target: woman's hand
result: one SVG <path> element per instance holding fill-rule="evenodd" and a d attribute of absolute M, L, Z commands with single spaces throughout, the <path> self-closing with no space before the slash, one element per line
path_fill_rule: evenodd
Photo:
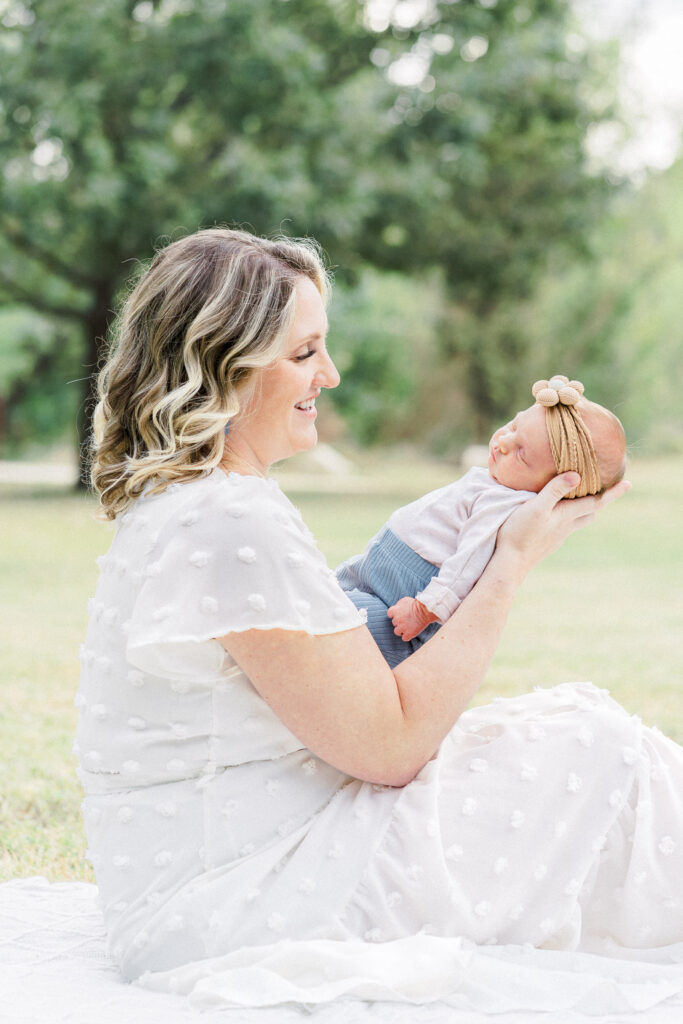
<path fill-rule="evenodd" d="M 598 496 L 590 496 L 569 500 L 562 500 L 580 481 L 579 474 L 571 472 L 556 477 L 547 484 L 535 499 L 531 499 L 514 512 L 498 531 L 496 551 L 518 561 L 521 571 L 526 572 L 548 555 L 559 548 L 569 534 L 593 521 L 598 511 L 627 492 L 631 485 L 625 480 Z"/>

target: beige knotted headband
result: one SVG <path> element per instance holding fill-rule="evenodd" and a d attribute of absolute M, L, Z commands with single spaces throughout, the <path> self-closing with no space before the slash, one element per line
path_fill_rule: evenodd
<path fill-rule="evenodd" d="M 537 403 L 545 408 L 547 429 L 554 463 L 558 474 L 570 471 L 580 473 L 581 479 L 580 484 L 565 497 L 572 498 L 598 493 L 602 488 L 596 455 L 590 434 L 578 410 L 577 406 L 584 391 L 583 385 L 577 381 L 570 381 L 564 375 L 555 375 L 550 381 L 540 380 L 533 385 L 532 391 Z"/>

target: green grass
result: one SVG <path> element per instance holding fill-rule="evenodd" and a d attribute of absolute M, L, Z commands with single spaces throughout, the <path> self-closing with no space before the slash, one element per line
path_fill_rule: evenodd
<path fill-rule="evenodd" d="M 3 782 L 0 803 L 0 878 L 41 874 L 53 879 L 91 879 L 83 854 L 85 843 L 79 812 L 81 794 L 70 749 L 75 726 L 73 702 L 78 676 L 78 647 L 86 628 L 86 599 L 93 593 L 97 574 L 94 558 L 108 547 L 111 528 L 95 520 L 90 499 L 49 489 L 35 489 L 0 487 L 0 527 L 3 539 L 0 569 L 0 637 L 4 656 L 0 668 L 0 766 Z M 627 497 L 604 512 L 594 526 L 575 535 L 529 577 L 519 594 L 499 648 L 476 703 L 568 680 L 589 679 L 606 688 L 627 708 L 683 743 L 683 698 L 680 674 L 683 547 L 680 517 L 683 506 L 683 458 L 634 463 L 629 473 L 635 487 Z M 394 456 L 362 459 L 368 482 L 341 494 L 321 493 L 282 470 L 283 484 L 301 510 L 332 566 L 361 548 L 394 507 L 451 478 L 450 468 Z"/>

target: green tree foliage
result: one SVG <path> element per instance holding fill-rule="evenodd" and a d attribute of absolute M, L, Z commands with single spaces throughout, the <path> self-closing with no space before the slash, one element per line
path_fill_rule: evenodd
<path fill-rule="evenodd" d="M 33 442 L 44 446 L 63 435 L 64 423 L 74 424 L 77 413 L 78 382 L 72 379 L 78 365 L 81 339 L 77 331 L 67 323 L 58 323 L 23 306 L 0 308 L 0 436 L 12 439 L 9 448 L 20 449 Z M 65 386 L 65 382 L 72 382 L 74 386 Z"/>
<path fill-rule="evenodd" d="M 148 256 L 160 235 L 192 230 L 201 225 L 228 221 L 248 224 L 261 231 L 292 229 L 342 241 L 360 229 L 371 187 L 354 176 L 355 159 L 363 156 L 364 138 L 375 138 L 374 111 L 364 98 L 363 76 L 372 75 L 368 56 L 373 40 L 357 21 L 355 0 L 330 4 L 316 0 L 197 0 L 193 3 L 102 1 L 83 6 L 73 0 L 29 0 L 8 4 L 0 41 L 4 48 L 0 148 L 5 168 L 0 229 L 9 258 L 0 280 L 8 298 L 81 326 L 84 343 L 79 377 L 96 366 L 116 295 L 135 258 Z M 86 393 L 81 410 L 79 435 L 86 437 L 91 403 Z"/>
<path fill-rule="evenodd" d="M 331 330 L 328 346 L 345 383 L 332 394 L 337 407 L 345 418 L 351 435 L 362 444 L 413 439 L 423 432 L 421 425 L 423 415 L 420 382 L 425 376 L 424 365 L 434 361 L 436 354 L 435 337 L 443 301 L 441 281 L 437 276 L 416 278 L 394 272 L 380 272 L 367 268 L 353 286 L 340 284 L 335 288 L 330 313 Z"/>
<path fill-rule="evenodd" d="M 533 365 L 551 373 L 558 370 L 582 379 L 590 396 L 612 408 L 624 422 L 632 452 L 683 451 L 683 410 L 680 367 L 683 363 L 683 330 L 680 299 L 683 285 L 683 159 L 665 173 L 650 180 L 641 190 L 623 196 L 613 214 L 596 229 L 593 239 L 594 259 L 588 263 L 577 263 L 547 277 L 533 299 L 517 308 L 517 322 L 527 335 L 534 360 L 526 357 L 522 366 L 528 378 L 533 374 Z"/>
<path fill-rule="evenodd" d="M 581 147 L 588 118 L 594 116 L 585 86 L 591 79 L 587 56 L 567 48 L 568 0 L 467 0 L 424 3 L 422 19 L 401 25 L 411 4 L 393 4 L 384 25 L 377 22 L 377 6 L 355 0 L 124 0 L 3 0 L 2 10 L 0 114 L 2 292 L 10 303 L 20 303 L 79 330 L 83 345 L 69 376 L 83 378 L 96 366 L 118 291 L 139 258 L 146 259 L 159 239 L 214 223 L 239 223 L 266 234 L 279 230 L 318 237 L 347 279 L 362 262 L 409 272 L 440 264 L 458 303 L 479 324 L 508 296 L 530 288 L 551 247 L 579 239 L 599 191 L 584 171 Z M 466 342 L 447 332 L 444 349 L 466 363 L 482 411 L 496 411 L 490 360 L 477 340 Z M 80 405 L 79 438 L 87 434 L 91 401 L 86 391 Z M 396 84 L 407 59 L 416 71 L 411 85 Z M 390 373 L 378 379 L 378 387 L 401 378 Z"/>
<path fill-rule="evenodd" d="M 392 111 L 398 129 L 392 138 L 401 170 L 388 181 L 365 251 L 370 259 L 404 270 L 437 262 L 445 272 L 451 311 L 443 322 L 442 343 L 445 356 L 459 365 L 480 437 L 492 421 L 509 411 L 510 390 L 519 387 L 517 369 L 528 342 L 511 321 L 503 331 L 491 327 L 518 299 L 530 295 L 551 257 L 584 251 L 586 232 L 604 209 L 609 190 L 604 179 L 587 174 L 584 141 L 591 122 L 612 116 L 606 86 L 612 66 L 610 54 L 590 51 L 573 28 L 570 6 L 563 0 L 485 3 L 475 1 L 438 5 L 438 23 L 417 25 L 411 52 L 416 61 L 429 59 L 429 70 L 420 87 L 399 92 Z"/>

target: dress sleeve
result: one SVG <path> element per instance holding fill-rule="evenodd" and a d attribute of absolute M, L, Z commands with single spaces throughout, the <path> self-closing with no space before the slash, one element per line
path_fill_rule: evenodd
<path fill-rule="evenodd" d="M 207 679 L 218 675 L 230 659 L 216 639 L 229 633 L 257 629 L 288 629 L 320 636 L 361 626 L 365 620 L 340 587 L 299 513 L 273 482 L 255 478 L 233 485 L 228 479 L 190 501 L 179 502 L 159 533 L 142 573 L 142 581 L 128 627 L 127 658 L 144 671 L 165 676 L 191 676 Z"/>

